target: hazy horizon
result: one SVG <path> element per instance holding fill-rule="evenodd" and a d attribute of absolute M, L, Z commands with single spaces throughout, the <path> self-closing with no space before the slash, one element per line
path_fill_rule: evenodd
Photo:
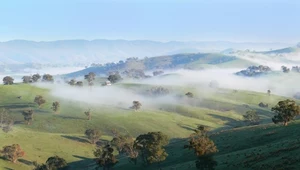
<path fill-rule="evenodd" d="M 283 0 L 266 0 L 262 1 L 254 0 L 246 0 L 242 2 L 235 0 L 213 0 L 209 1 L 183 0 L 146 1 L 126 0 L 101 0 L 97 1 L 93 0 L 69 0 L 61 1 L 57 0 L 37 2 L 33 0 L 23 1 L 10 0 L 10 1 L 1 2 L 0 11 L 0 18 L 1 22 L 0 33 L 0 42 L 18 39 L 41 41 L 49 41 L 71 39 L 115 39 L 138 40 L 146 40 L 166 42 L 171 41 L 219 41 L 242 42 L 273 42 L 296 43 L 300 41 L 300 36 L 297 29 L 300 25 L 297 21 L 299 14 L 300 2 L 295 0 L 291 0 L 287 2 Z"/>

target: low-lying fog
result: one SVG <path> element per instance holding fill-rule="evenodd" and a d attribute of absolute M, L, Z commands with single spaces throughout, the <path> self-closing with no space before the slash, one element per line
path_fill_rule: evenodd
<path fill-rule="evenodd" d="M 215 94 L 215 90 L 213 90 L 209 87 L 209 83 L 213 80 L 217 81 L 220 89 L 221 88 L 243 90 L 253 91 L 266 93 L 269 88 L 273 94 L 291 97 L 299 90 L 298 83 L 297 84 L 300 73 L 290 73 L 286 74 L 279 72 L 272 75 L 268 75 L 256 78 L 248 78 L 234 75 L 233 73 L 240 71 L 237 69 L 210 69 L 201 71 L 180 70 L 166 73 L 166 75 L 142 80 L 125 80 L 121 83 L 133 83 L 146 84 L 158 86 L 162 86 L 167 88 L 171 86 L 186 87 L 191 86 L 197 89 L 200 93 L 203 92 L 213 95 Z M 132 105 L 132 101 L 135 100 L 141 101 L 144 108 L 147 107 L 151 108 L 154 104 L 163 103 L 168 103 L 173 104 L 176 100 L 175 95 L 171 94 L 167 96 L 153 99 L 154 98 L 135 92 L 132 88 L 128 89 L 123 86 L 117 85 L 106 86 L 96 85 L 91 88 L 89 87 L 85 87 L 81 88 L 73 87 L 67 84 L 45 84 L 39 83 L 38 86 L 50 89 L 53 96 L 69 100 L 78 101 L 95 105 L 101 104 L 104 105 L 113 105 L 118 107 L 127 108 Z"/>
<path fill-rule="evenodd" d="M 57 75 L 62 74 L 66 74 L 72 72 L 78 71 L 84 69 L 83 67 L 45 67 L 47 68 L 37 69 L 32 69 L 28 68 L 23 70 L 23 72 L 19 72 L 3 73 L 1 74 L 0 72 L 0 80 L 1 80 L 6 76 L 10 76 L 14 78 L 14 82 L 17 83 L 19 83 L 23 81 L 22 78 L 23 76 L 27 76 L 32 75 L 37 73 L 41 75 L 46 74 Z"/>
<path fill-rule="evenodd" d="M 204 92 L 209 95 L 214 95 L 216 91 L 209 87 L 209 83 L 212 81 L 217 81 L 220 88 L 239 90 L 245 90 L 266 93 L 269 88 L 271 93 L 288 97 L 292 97 L 295 93 L 300 92 L 299 85 L 299 79 L 300 73 L 296 73 L 292 72 L 288 73 L 284 73 L 280 70 L 282 65 L 286 65 L 290 68 L 293 66 L 300 65 L 300 56 L 296 53 L 288 55 L 282 55 L 278 56 L 250 53 L 237 54 L 238 58 L 250 61 L 256 65 L 265 65 L 276 71 L 269 74 L 258 77 L 244 77 L 233 74 L 241 70 L 236 68 L 224 69 L 218 68 L 201 70 L 201 71 L 182 70 L 172 71 L 165 71 L 165 75 L 150 78 L 141 80 L 130 80 L 126 79 L 121 83 L 129 83 L 146 84 L 156 86 L 162 86 L 167 88 L 171 87 L 191 87 L 195 88 L 200 92 Z M 56 84 L 52 85 L 38 84 L 39 85 L 51 89 L 51 95 L 71 100 L 75 100 L 92 104 L 116 105 L 122 107 L 129 107 L 134 99 L 142 102 L 144 107 L 150 106 L 154 103 L 160 103 L 165 102 L 170 103 L 174 103 L 175 97 L 171 95 L 154 99 L 148 96 L 143 95 L 132 90 L 118 85 L 107 86 L 95 85 L 90 89 L 89 87 L 77 88 L 71 87 L 67 84 Z"/>

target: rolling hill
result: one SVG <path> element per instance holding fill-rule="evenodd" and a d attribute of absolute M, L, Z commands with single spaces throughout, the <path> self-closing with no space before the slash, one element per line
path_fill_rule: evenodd
<path fill-rule="evenodd" d="M 167 149 L 170 155 L 167 160 L 160 165 L 164 169 L 176 168 L 185 169 L 189 169 L 193 168 L 193 162 L 194 158 L 192 151 L 182 150 L 182 146 L 186 141 L 186 139 L 195 127 L 200 124 L 208 126 L 212 128 L 216 134 L 212 138 L 216 143 L 220 151 L 216 157 L 220 163 L 218 167 L 220 170 L 226 166 L 234 166 L 239 163 L 235 161 L 234 156 L 240 152 L 242 153 L 247 152 L 248 146 L 253 149 L 262 147 L 266 144 L 273 146 L 265 154 L 274 150 L 280 145 L 275 142 L 283 142 L 282 135 L 286 134 L 286 130 L 281 130 L 277 127 L 273 125 L 267 125 L 269 130 L 264 130 L 264 125 L 254 128 L 238 128 L 245 125 L 242 121 L 242 116 L 248 109 L 254 109 L 258 111 L 263 124 L 271 122 L 272 113 L 269 108 L 261 108 L 257 105 L 259 101 L 266 102 L 273 106 L 279 100 L 284 99 L 284 97 L 274 95 L 268 96 L 263 93 L 259 93 L 244 91 L 232 92 L 232 90 L 221 89 L 216 91 L 198 91 L 196 86 L 190 86 L 180 87 L 174 86 L 168 87 L 172 93 L 179 94 L 184 94 L 187 90 L 192 92 L 197 96 L 190 102 L 181 101 L 168 103 L 160 102 L 156 100 L 155 104 L 148 107 L 146 102 L 140 111 L 135 112 L 122 104 L 114 105 L 106 105 L 94 103 L 88 103 L 76 98 L 76 96 L 70 96 L 66 98 L 53 95 L 49 89 L 25 84 L 17 84 L 9 86 L 0 86 L 0 94 L 2 94 L 0 99 L 1 107 L 9 110 L 9 114 L 14 117 L 16 123 L 13 131 L 8 133 L 0 132 L 1 146 L 13 143 L 19 143 L 26 153 L 25 157 L 19 159 L 19 163 L 15 164 L 0 159 L 0 168 L 29 170 L 33 168 L 32 164 L 33 160 L 42 163 L 50 156 L 57 155 L 65 158 L 72 170 L 93 169 L 95 165 L 92 152 L 95 147 L 89 143 L 83 134 L 86 128 L 96 128 L 101 130 L 103 134 L 102 140 L 111 140 L 111 129 L 116 129 L 125 134 L 129 134 L 135 137 L 140 134 L 152 131 L 161 131 L 166 134 L 172 139 Z M 151 87 L 151 85 L 122 83 L 115 85 L 119 88 L 137 93 L 142 92 Z M 26 125 L 21 112 L 30 107 L 34 109 L 34 120 L 31 125 Z M 141 169 L 141 165 L 135 166 L 128 164 L 127 158 L 120 156 L 120 162 L 114 169 Z M 262 134 L 261 136 L 273 132 L 274 127 L 276 132 L 275 135 L 262 140 L 267 141 L 264 143 L 251 143 L 256 139 L 260 139 L 259 135 L 250 140 L 252 135 Z M 43 95 L 48 102 L 39 109 L 33 102 L 33 98 L 37 95 Z M 59 114 L 54 114 L 50 109 L 52 100 L 61 102 L 61 108 Z M 88 121 L 83 113 L 88 107 L 92 107 L 93 112 L 91 121 Z M 294 128 L 295 132 L 298 125 L 292 125 L 287 128 Z M 145 169 L 155 169 L 158 165 L 154 165 Z M 232 156 L 232 159 L 226 160 L 227 155 Z M 278 137 L 279 141 L 274 141 L 274 136 Z M 228 129 L 236 128 L 236 130 L 222 131 Z M 21 95 L 23 99 L 16 99 Z M 82 93 L 79 97 L 85 97 Z M 100 87 L 103 88 L 114 88 L 112 87 Z M 80 93 L 81 89 L 75 90 Z M 229 145 L 235 148 L 227 147 Z"/>

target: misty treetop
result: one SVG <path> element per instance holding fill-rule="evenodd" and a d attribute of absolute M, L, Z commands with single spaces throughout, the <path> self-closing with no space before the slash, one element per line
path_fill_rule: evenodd
<path fill-rule="evenodd" d="M 248 77 L 252 77 L 259 76 L 263 74 L 266 74 L 272 71 L 270 67 L 262 65 L 258 65 L 260 66 L 251 66 L 246 69 L 247 70 L 242 70 L 239 72 L 235 73 L 236 75 Z"/>
<path fill-rule="evenodd" d="M 84 79 L 87 80 L 89 86 L 95 85 L 94 84 L 93 80 L 94 82 L 96 75 L 94 72 L 88 72 L 90 73 L 86 75 L 85 74 Z"/>
<path fill-rule="evenodd" d="M 107 79 L 112 83 L 113 83 L 113 84 L 118 82 L 122 80 L 122 79 L 121 75 L 117 72 L 116 73 L 110 74 Z"/>
<path fill-rule="evenodd" d="M 46 103 L 46 100 L 42 97 L 44 96 L 38 95 L 34 98 L 34 102 L 38 104 L 39 108 L 45 103 Z"/>
<path fill-rule="evenodd" d="M 9 76 L 5 76 L 3 79 L 3 84 L 6 85 L 12 85 L 14 83 L 14 79 L 13 78 Z"/>
<path fill-rule="evenodd" d="M 45 82 L 49 82 L 53 83 L 54 81 L 54 79 L 52 75 L 48 74 L 44 74 L 42 78 L 42 81 Z"/>

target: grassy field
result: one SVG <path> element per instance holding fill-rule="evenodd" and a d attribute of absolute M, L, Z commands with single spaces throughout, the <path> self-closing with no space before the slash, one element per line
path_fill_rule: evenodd
<path fill-rule="evenodd" d="M 111 129 L 117 129 L 123 133 L 127 133 L 135 137 L 141 134 L 153 131 L 161 131 L 166 134 L 172 139 L 170 144 L 167 148 L 169 155 L 168 159 L 159 166 L 163 169 L 193 169 L 195 157 L 191 151 L 183 150 L 186 139 L 192 132 L 195 127 L 200 124 L 210 126 L 216 133 L 212 138 L 216 143 L 220 151 L 216 157 L 219 163 L 218 169 L 227 169 L 228 164 L 231 169 L 244 161 L 244 157 L 239 157 L 233 156 L 237 154 L 241 155 L 247 153 L 253 149 L 264 147 L 272 142 L 272 146 L 270 150 L 264 150 L 265 158 L 272 150 L 275 150 L 280 144 L 293 145 L 293 139 L 286 142 L 284 136 L 289 134 L 295 138 L 298 133 L 296 123 L 284 128 L 272 125 L 268 125 L 246 128 L 238 128 L 246 125 L 242 122 L 242 116 L 247 110 L 256 109 L 261 117 L 263 123 L 270 123 L 270 118 L 274 115 L 270 112 L 270 108 L 264 109 L 258 107 L 258 103 L 262 101 L 272 106 L 280 100 L 285 98 L 273 95 L 269 96 L 265 94 L 246 91 L 233 92 L 232 90 L 221 89 L 210 92 L 200 92 L 194 87 L 174 87 L 171 90 L 184 94 L 187 90 L 195 93 L 195 98 L 191 100 L 168 104 L 162 104 L 152 108 L 143 108 L 138 112 L 128 109 L 116 107 L 97 105 L 93 107 L 92 120 L 89 122 L 83 112 L 87 109 L 86 104 L 73 101 L 56 98 L 50 95 L 49 90 L 25 84 L 17 84 L 9 86 L 0 86 L 0 102 L 2 108 L 7 108 L 16 121 L 12 132 L 6 133 L 0 132 L 1 143 L 0 147 L 18 142 L 27 154 L 16 164 L 13 164 L 4 160 L 0 159 L 0 169 L 8 169 L 25 170 L 34 168 L 30 162 L 35 161 L 42 163 L 50 156 L 57 155 L 66 159 L 72 169 L 88 169 L 89 164 L 93 169 L 92 152 L 95 146 L 91 145 L 83 135 L 85 130 L 89 128 L 95 128 L 100 129 L 103 133 L 103 140 L 107 140 L 111 138 Z M 21 112 L 30 107 L 34 109 L 34 122 L 30 125 L 25 125 Z M 144 169 L 146 168 L 129 164 L 127 158 L 120 156 L 120 162 L 114 169 Z M 135 84 L 120 84 L 119 87 L 140 91 L 148 88 L 148 86 Z M 32 101 L 36 95 L 43 95 L 48 102 L 40 108 Z M 50 108 L 52 102 L 57 100 L 61 103 L 61 108 L 59 114 L 55 114 Z M 254 163 L 250 161 L 250 164 L 257 168 L 262 164 L 269 160 L 264 160 L 259 163 Z M 153 165 L 147 169 L 157 169 L 158 165 Z M 222 130 L 236 128 L 236 129 L 222 132 Z M 255 140 L 264 140 L 261 142 L 255 142 Z M 19 100 L 17 96 L 23 96 Z M 288 129 L 293 130 L 292 134 Z M 226 155 L 230 155 L 231 159 Z M 276 133 L 272 134 L 274 130 Z"/>

